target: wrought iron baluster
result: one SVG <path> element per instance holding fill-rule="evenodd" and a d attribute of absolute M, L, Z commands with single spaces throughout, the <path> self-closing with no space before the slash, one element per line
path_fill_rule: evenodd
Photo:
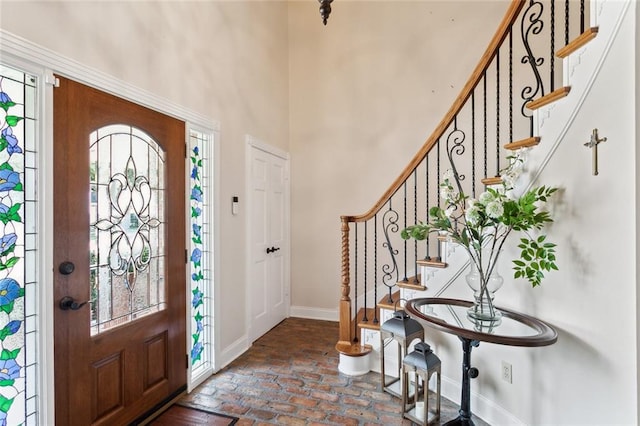
<path fill-rule="evenodd" d="M 531 86 L 525 86 L 521 92 L 521 97 L 524 101 L 521 108 L 521 113 L 525 118 L 529 118 L 530 126 L 530 137 L 533 137 L 534 129 L 533 114 L 527 114 L 526 109 L 526 105 L 538 95 L 544 96 L 544 89 L 542 79 L 538 68 L 545 62 L 543 57 L 536 58 L 533 53 L 529 37 L 538 34 L 542 31 L 544 24 L 541 18 L 543 10 L 543 4 L 537 1 L 531 0 L 528 7 L 522 15 L 521 26 L 521 37 L 527 54 L 521 58 L 521 64 L 529 64 L 535 77 L 535 87 Z"/>
<path fill-rule="evenodd" d="M 487 91 L 486 70 L 483 74 L 483 128 L 484 134 L 483 138 L 484 148 L 484 176 L 488 178 L 488 155 L 487 136 L 488 138 L 487 129 Z"/>
<path fill-rule="evenodd" d="M 417 216 L 417 212 L 418 208 L 417 201 L 418 195 L 417 191 L 418 183 L 417 173 L 417 169 L 413 171 L 414 181 L 414 223 L 418 223 Z M 417 242 L 414 238 L 413 247 L 414 245 L 414 257 L 413 255 L 414 263 L 414 276 L 413 280 L 415 284 L 420 281 L 418 279 L 417 268 Z"/>
<path fill-rule="evenodd" d="M 513 100 L 513 40 L 513 25 L 511 25 L 509 31 L 509 91 L 509 113 L 508 111 L 509 119 L 509 137 L 508 142 L 514 142 L 514 123 Z"/>
<path fill-rule="evenodd" d="M 496 105 L 496 176 L 499 172 L 500 168 L 500 49 L 498 49 L 496 55 L 496 86 L 497 90 Z"/>
<path fill-rule="evenodd" d="M 569 38 L 570 28 L 570 2 L 569 0 L 565 0 L 565 45 L 568 45 L 570 37 Z"/>
<path fill-rule="evenodd" d="M 358 257 L 358 222 L 354 222 L 354 277 L 354 303 L 356 315 L 358 311 L 358 264 L 359 266 Z M 353 342 L 359 342 L 358 329 L 358 324 L 356 320 L 354 323 L 354 337 Z"/>
<path fill-rule="evenodd" d="M 374 284 L 373 282 L 374 288 L 374 302 L 373 308 L 374 316 L 373 323 L 376 324 L 379 322 L 377 314 L 377 308 L 376 310 L 378 298 L 377 292 L 378 284 L 377 280 L 378 274 L 378 253 L 377 249 L 378 245 L 377 246 L 378 241 L 377 230 L 377 213 L 374 217 Z"/>
<path fill-rule="evenodd" d="M 368 308 L 367 298 L 368 280 L 369 273 L 368 268 L 368 221 L 364 221 L 364 231 L 365 235 L 364 240 L 364 290 L 363 294 L 364 302 L 364 314 L 362 320 L 364 322 L 368 322 L 367 308 Z"/>
<path fill-rule="evenodd" d="M 475 88 L 471 95 L 471 119 L 472 133 L 471 131 L 472 139 L 472 156 L 471 160 L 472 174 L 471 182 L 472 190 L 472 197 L 475 198 L 476 196 L 476 179 L 475 162 L 476 156 L 475 123 Z"/>
<path fill-rule="evenodd" d="M 580 34 L 584 33 L 585 29 L 585 0 L 581 0 L 580 3 Z"/>
<path fill-rule="evenodd" d="M 405 181 L 404 185 L 403 183 L 404 189 L 404 212 L 403 216 L 404 220 L 404 228 L 408 227 L 407 226 L 407 182 Z M 403 246 L 404 250 L 404 273 L 403 282 L 407 282 L 408 281 L 407 274 L 407 244 L 408 244 L 407 240 L 404 240 Z"/>
<path fill-rule="evenodd" d="M 393 303 L 392 294 L 392 290 L 393 288 L 399 280 L 397 263 L 396 258 L 398 251 L 393 249 L 390 237 L 390 233 L 397 233 L 399 229 L 398 221 L 399 217 L 398 213 L 392 208 L 392 201 L 390 198 L 389 203 L 389 208 L 382 216 L 383 231 L 385 239 L 382 246 L 388 250 L 391 260 L 391 264 L 383 264 L 382 269 L 383 275 L 382 279 L 385 286 L 387 286 L 389 291 L 388 298 L 389 303 Z M 405 275 L 404 282 L 408 281 Z M 406 209 L 406 200 L 405 202 L 405 211 Z M 376 295 L 376 302 L 378 300 Z"/>
<path fill-rule="evenodd" d="M 428 218 L 430 207 L 430 190 L 429 169 L 430 171 L 429 164 L 429 152 L 425 157 L 425 164 L 426 186 L 426 221 Z M 429 238 L 426 238 L 426 251 L 424 260 L 429 260 L 430 248 L 430 243 Z M 416 271 L 417 269 L 417 260 L 416 262 Z"/>
<path fill-rule="evenodd" d="M 550 92 L 553 92 L 555 88 L 555 0 L 551 0 L 550 9 L 550 55 L 549 59 L 550 63 Z"/>

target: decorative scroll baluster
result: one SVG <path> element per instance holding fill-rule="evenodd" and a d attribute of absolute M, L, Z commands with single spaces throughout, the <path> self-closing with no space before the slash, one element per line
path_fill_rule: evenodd
<path fill-rule="evenodd" d="M 440 144 L 440 140 L 438 140 L 437 147 L 437 204 L 440 205 L 441 201 L 441 191 L 440 187 L 441 181 L 441 163 Z M 441 258 L 440 248 L 441 244 L 436 241 L 437 249 L 437 257 L 439 261 Z"/>
<path fill-rule="evenodd" d="M 388 299 L 389 303 L 393 303 L 392 295 L 393 289 L 399 279 L 398 272 L 399 274 L 396 258 L 398 254 L 398 250 L 394 250 L 391 241 L 391 234 L 399 231 L 398 219 L 399 217 L 398 213 L 392 208 L 391 200 L 389 200 L 389 209 L 383 214 L 382 221 L 385 240 L 382 245 L 382 246 L 388 250 L 392 264 L 383 264 L 382 269 L 383 275 L 382 280 L 384 285 L 388 287 Z M 408 281 L 405 275 L 404 282 Z M 406 257 L 406 249 L 405 251 L 405 259 Z M 406 203 L 405 205 L 405 212 L 406 210 Z M 378 300 L 376 296 L 376 301 Z"/>
<path fill-rule="evenodd" d="M 528 7 L 523 14 L 521 22 L 521 35 L 523 44 L 527 53 L 521 60 L 521 64 L 529 64 L 535 77 L 535 87 L 530 86 L 526 86 L 522 89 L 521 96 L 524 101 L 522 105 L 521 112 L 523 116 L 529 118 L 530 124 L 530 132 L 529 136 L 533 138 L 534 127 L 533 118 L 533 114 L 527 114 L 526 109 L 526 105 L 538 95 L 544 96 L 544 90 L 541 76 L 538 68 L 544 63 L 544 57 L 536 58 L 534 55 L 530 43 L 530 36 L 539 34 L 542 30 L 544 26 L 543 21 L 540 19 L 542 15 L 543 9 L 542 3 L 537 1 L 531 0 Z"/>

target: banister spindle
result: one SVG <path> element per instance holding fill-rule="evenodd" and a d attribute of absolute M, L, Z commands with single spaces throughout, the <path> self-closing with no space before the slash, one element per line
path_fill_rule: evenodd
<path fill-rule="evenodd" d="M 483 133 L 484 155 L 484 176 L 488 178 L 488 165 L 487 130 L 487 88 L 486 71 L 485 71 L 482 78 L 483 80 Z"/>
<path fill-rule="evenodd" d="M 414 181 L 414 223 L 418 223 L 417 213 L 418 209 L 418 195 L 417 190 L 418 186 L 417 169 L 413 171 Z M 414 280 L 413 278 L 414 283 L 418 283 L 417 262 L 417 242 L 414 238 L 413 244 L 414 248 L 414 257 L 413 255 L 414 263 Z"/>
<path fill-rule="evenodd" d="M 428 219 L 429 212 L 430 208 L 430 188 L 429 181 L 430 183 L 429 176 L 429 152 L 425 157 L 425 164 L 426 186 L 426 218 Z M 424 260 L 428 260 L 430 252 L 430 245 L 429 238 L 426 238 L 426 251 L 425 255 Z M 416 262 L 416 271 L 417 269 L 417 260 Z"/>
<path fill-rule="evenodd" d="M 500 174 L 499 173 L 500 167 L 500 49 L 498 49 L 496 53 L 496 89 L 497 93 L 496 102 L 496 175 Z"/>
<path fill-rule="evenodd" d="M 368 308 L 367 298 L 368 280 L 369 273 L 368 268 L 368 221 L 364 221 L 364 231 L 365 235 L 364 240 L 364 268 L 363 272 L 364 276 L 364 289 L 363 293 L 364 297 L 363 296 L 364 302 L 364 312 L 362 320 L 364 322 L 368 322 L 367 308 Z"/>
<path fill-rule="evenodd" d="M 550 68 L 550 92 L 553 92 L 555 88 L 555 0 L 551 0 L 550 11 L 550 54 L 549 58 Z"/>
<path fill-rule="evenodd" d="M 583 34 L 585 31 L 585 0 L 580 0 L 580 34 Z"/>
<path fill-rule="evenodd" d="M 569 0 L 565 0 L 565 45 L 569 45 L 570 35 L 569 37 L 570 29 L 570 2 Z"/>
<path fill-rule="evenodd" d="M 471 160 L 472 174 L 471 182 L 472 190 L 472 197 L 475 198 L 476 196 L 476 172 L 475 168 L 476 150 L 475 120 L 475 89 L 471 95 L 471 113 L 472 139 L 472 156 Z"/>
<path fill-rule="evenodd" d="M 374 297 L 373 308 L 374 316 L 373 323 L 375 324 L 379 323 L 376 306 L 377 308 L 378 294 L 377 296 L 378 280 L 378 246 L 377 223 L 377 217 L 378 217 L 377 213 L 374 217 L 374 284 L 373 282 L 374 290 Z"/>
<path fill-rule="evenodd" d="M 403 215 L 404 221 L 404 228 L 406 228 L 408 223 L 407 220 L 407 182 L 403 183 L 404 191 L 404 211 Z M 404 273 L 403 282 L 408 282 L 407 273 L 407 247 L 408 241 L 404 240 L 403 244 L 404 248 Z M 415 170 L 414 173 L 415 175 Z"/>
<path fill-rule="evenodd" d="M 354 302 L 354 310 L 357 314 L 358 310 L 358 264 L 359 266 L 358 257 L 358 222 L 354 222 Z M 357 321 L 354 321 L 354 335 L 353 342 L 359 342 L 358 329 L 358 325 Z"/>

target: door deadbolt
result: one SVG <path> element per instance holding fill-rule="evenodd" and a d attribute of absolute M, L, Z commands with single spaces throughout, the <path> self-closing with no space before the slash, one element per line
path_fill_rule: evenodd
<path fill-rule="evenodd" d="M 59 272 L 64 275 L 69 275 L 74 272 L 75 269 L 75 265 L 71 262 L 67 261 L 63 261 L 59 266 Z"/>

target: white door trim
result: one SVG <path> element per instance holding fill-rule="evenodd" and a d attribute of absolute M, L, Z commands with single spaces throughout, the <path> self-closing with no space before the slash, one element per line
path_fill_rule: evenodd
<path fill-rule="evenodd" d="M 252 260 L 251 239 L 250 233 L 251 225 L 250 221 L 252 212 L 251 181 L 251 168 L 252 150 L 256 149 L 280 158 L 285 161 L 285 198 L 284 217 L 285 223 L 284 230 L 287 249 L 284 255 L 285 292 L 286 310 L 286 317 L 290 317 L 291 301 L 290 296 L 291 292 L 290 279 L 290 175 L 289 154 L 281 149 L 270 145 L 250 135 L 246 135 L 245 139 L 246 143 L 245 156 L 245 192 L 247 200 L 247 205 L 245 217 L 245 245 L 246 249 L 245 276 L 245 289 L 246 335 L 249 340 L 249 345 L 255 338 L 252 331 L 250 281 Z"/>

